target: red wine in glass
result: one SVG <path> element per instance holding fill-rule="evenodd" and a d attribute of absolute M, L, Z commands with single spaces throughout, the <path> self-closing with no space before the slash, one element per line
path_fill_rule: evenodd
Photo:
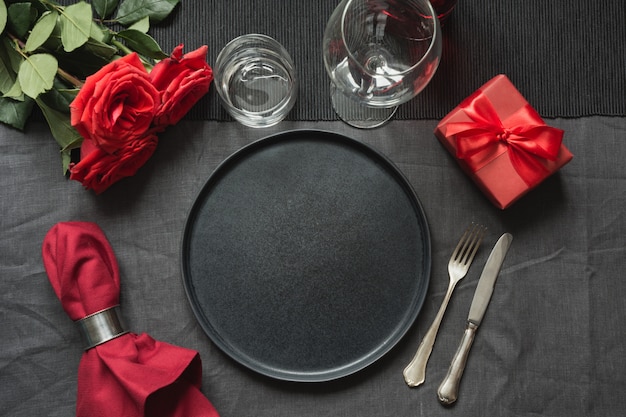
<path fill-rule="evenodd" d="M 452 12 L 457 4 L 457 0 L 430 0 L 432 5 L 436 12 L 442 25 Z"/>

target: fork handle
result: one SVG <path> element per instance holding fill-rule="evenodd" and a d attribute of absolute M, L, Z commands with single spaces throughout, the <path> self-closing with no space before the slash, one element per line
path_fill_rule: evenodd
<path fill-rule="evenodd" d="M 439 387 L 437 393 L 439 401 L 444 405 L 450 405 L 457 400 L 460 381 L 464 371 L 468 356 L 478 326 L 472 322 L 468 322 L 460 344 L 453 358 L 446 376 Z"/>
<path fill-rule="evenodd" d="M 420 344 L 416 353 L 411 361 L 404 370 L 403 374 L 406 384 L 410 387 L 416 387 L 422 384 L 425 379 L 426 366 L 433 348 L 434 344 L 442 319 L 455 286 L 455 284 L 451 282 L 437 314 L 434 320 Z"/>

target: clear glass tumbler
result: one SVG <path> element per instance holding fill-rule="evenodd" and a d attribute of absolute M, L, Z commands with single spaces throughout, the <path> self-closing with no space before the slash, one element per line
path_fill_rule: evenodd
<path fill-rule="evenodd" d="M 275 125 L 284 119 L 292 108 L 296 100 L 298 85 L 295 69 L 291 56 L 281 44 L 269 36 L 258 34 L 246 34 L 232 40 L 219 53 L 214 66 L 216 88 L 223 106 L 234 119 L 244 125 L 255 128 L 267 127 Z"/>

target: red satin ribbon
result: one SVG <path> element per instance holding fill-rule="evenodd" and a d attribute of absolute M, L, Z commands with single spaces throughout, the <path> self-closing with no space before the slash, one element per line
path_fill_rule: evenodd
<path fill-rule="evenodd" d="M 549 171 L 545 164 L 546 160 L 555 161 L 559 154 L 562 142 L 563 131 L 546 125 L 541 118 L 531 106 L 527 104 L 518 109 L 511 115 L 501 120 L 496 110 L 488 98 L 479 91 L 461 104 L 460 109 L 473 121 L 465 122 L 455 122 L 447 125 L 446 135 L 455 137 L 457 158 L 464 160 L 475 173 L 487 163 L 508 150 L 508 154 L 512 165 L 521 178 L 531 187 L 536 185 L 543 180 Z"/>

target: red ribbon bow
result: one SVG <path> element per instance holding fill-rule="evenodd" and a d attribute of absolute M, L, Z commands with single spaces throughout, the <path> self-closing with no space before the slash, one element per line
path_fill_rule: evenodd
<path fill-rule="evenodd" d="M 521 178 L 531 187 L 536 185 L 543 180 L 549 171 L 545 164 L 545 160 L 555 161 L 559 154 L 562 142 L 563 131 L 546 125 L 541 118 L 529 104 L 524 105 L 502 121 L 490 100 L 484 95 L 479 92 L 474 96 L 469 98 L 459 106 L 472 122 L 455 122 L 448 125 L 446 134 L 456 138 L 456 148 L 457 158 L 465 160 L 469 167 L 475 172 L 487 163 L 507 150 L 512 165 Z"/>
<path fill-rule="evenodd" d="M 155 340 L 146 334 L 127 333 L 86 350 L 81 359 L 78 372 L 77 417 L 175 417 L 218 417 L 218 413 L 200 390 L 202 368 L 198 352 Z M 120 278 L 116 258 L 102 230 L 95 223 L 77 222 L 56 224 L 45 236 L 42 249 L 44 265 L 53 288 L 69 317 L 75 321 L 117 305 L 119 301 Z"/>

